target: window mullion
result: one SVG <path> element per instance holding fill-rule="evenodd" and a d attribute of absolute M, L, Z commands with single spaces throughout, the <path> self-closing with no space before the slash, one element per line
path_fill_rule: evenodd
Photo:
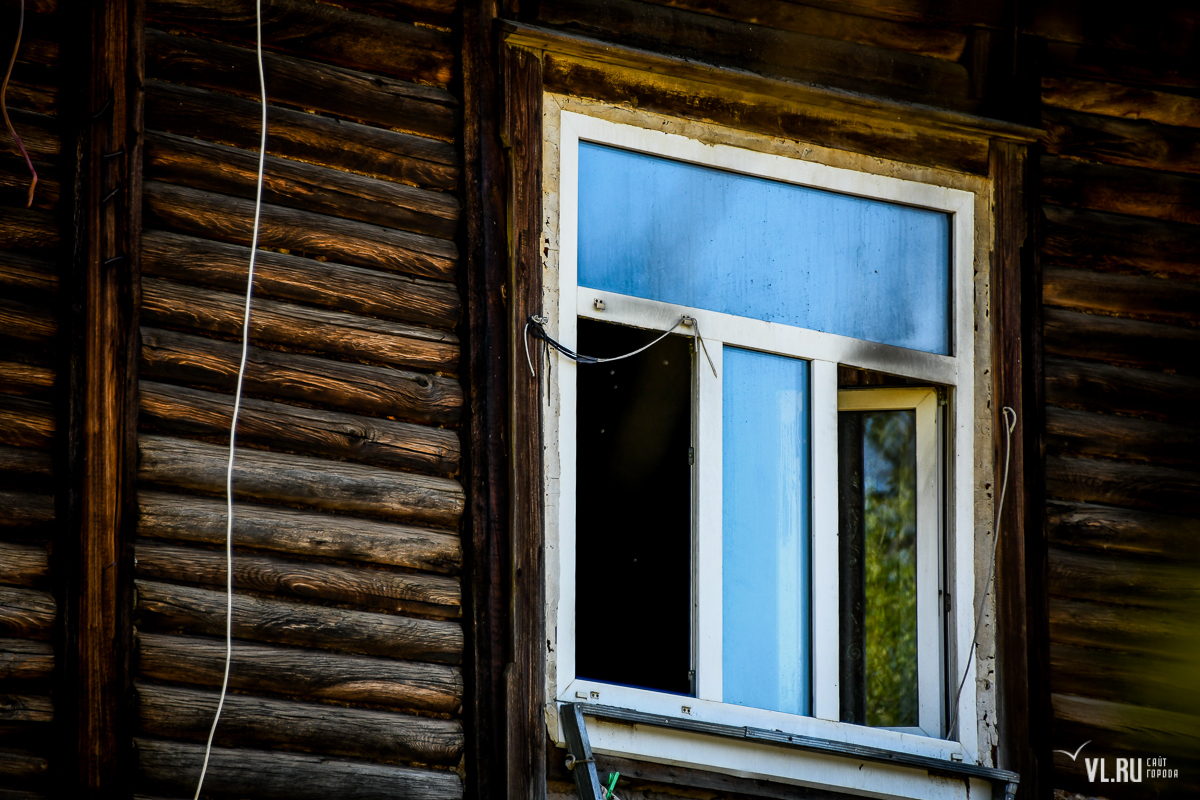
<path fill-rule="evenodd" d="M 838 499 L 837 450 L 838 408 L 837 364 L 833 362 L 812 360 L 811 402 L 812 548 L 813 714 L 816 718 L 838 721 L 840 716 L 839 701 Z"/>
<path fill-rule="evenodd" d="M 693 525 L 692 595 L 693 605 L 693 661 L 696 677 L 694 689 L 698 698 L 720 702 L 723 696 L 722 629 L 722 429 L 722 391 L 723 343 L 706 337 L 705 343 L 711 367 L 703 349 L 698 348 L 693 361 L 696 384 L 694 420 Z"/>
<path fill-rule="evenodd" d="M 939 605 L 938 586 L 941 567 L 939 547 L 941 511 L 938 501 L 938 486 L 937 397 L 931 390 L 916 409 L 917 457 L 917 587 L 919 715 L 920 727 L 930 736 L 941 736 L 942 697 L 941 650 L 940 642 L 942 626 Z"/>

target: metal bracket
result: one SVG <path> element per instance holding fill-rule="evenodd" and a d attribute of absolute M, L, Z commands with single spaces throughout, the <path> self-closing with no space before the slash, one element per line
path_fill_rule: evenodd
<path fill-rule="evenodd" d="M 566 741 L 569 753 L 567 757 L 567 767 L 571 771 L 575 781 L 580 800 L 604 800 L 591 748 L 583 715 L 577 704 L 563 704 L 558 707 L 566 736 Z"/>
<path fill-rule="evenodd" d="M 565 759 L 565 765 L 568 770 L 573 770 L 577 764 L 590 763 L 594 764 L 595 763 L 594 759 L 577 759 L 573 754 L 568 754 Z"/>

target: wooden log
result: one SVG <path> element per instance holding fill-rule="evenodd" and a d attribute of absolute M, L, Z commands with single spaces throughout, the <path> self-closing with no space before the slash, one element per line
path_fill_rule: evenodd
<path fill-rule="evenodd" d="M 1149 665 L 1143 656 L 1109 652 L 1099 653 L 1091 649 L 1052 643 L 1049 648 L 1051 671 L 1051 692 L 1122 702 L 1135 701 L 1157 708 L 1200 708 L 1200 693 L 1190 675 L 1191 666 L 1187 660 L 1165 659 Z"/>
<path fill-rule="evenodd" d="M 454 75 L 451 39 L 446 33 L 382 18 L 357 14 L 338 7 L 293 0 L 266 0 L 262 5 L 263 44 L 270 49 L 322 60 L 350 68 L 434 84 L 448 84 Z M 200 5 L 182 0 L 152 0 L 147 5 L 147 20 L 162 27 L 187 29 L 217 38 L 253 43 L 256 36 L 255 6 L 238 0 L 216 0 Z"/>
<path fill-rule="evenodd" d="M 1189 421 L 1195 414 L 1195 397 L 1200 396 L 1200 378 L 1061 358 L 1049 357 L 1045 361 L 1046 402 L 1051 405 L 1079 407 L 1122 414 L 1149 417 L 1169 421 Z"/>
<path fill-rule="evenodd" d="M 23 35 L 19 55 L 19 60 L 28 63 L 53 67 L 61 64 L 61 22 L 56 21 L 52 28 L 46 26 L 38 25 L 35 18 L 27 20 L 28 28 Z"/>
<path fill-rule="evenodd" d="M 50 394 L 54 386 L 56 374 L 52 368 L 41 364 L 0 360 L 0 393 L 8 395 L 44 397 Z"/>
<path fill-rule="evenodd" d="M 442 189 L 454 189 L 458 177 L 458 158 L 452 144 L 435 140 L 273 106 L 269 111 L 269 152 L 277 155 L 396 181 Z M 260 140 L 261 111 L 258 103 L 200 89 L 146 81 L 146 128 L 205 139 L 256 150 Z"/>
<path fill-rule="evenodd" d="M 53 16 L 59 12 L 59 0 L 28 0 L 23 3 L 27 17 L 26 22 L 32 26 L 37 23 L 42 16 Z M 19 4 L 14 0 L 4 0 L 0 5 L 9 8 L 16 8 Z"/>
<path fill-rule="evenodd" d="M 1177 647 L 1173 635 L 1179 631 L 1179 614 L 1152 608 L 1142 608 L 1062 598 L 1051 595 L 1048 603 L 1050 642 L 1100 650 L 1159 656 L 1175 654 Z"/>
<path fill-rule="evenodd" d="M 397 363 L 449 371 L 456 365 L 459 349 L 457 336 L 449 331 L 432 329 L 426 326 L 379 320 L 358 315 L 263 299 L 254 301 L 251 322 L 251 338 L 275 344 L 333 353 L 388 363 Z M 143 281 L 144 314 L 147 319 L 195 328 L 241 339 L 245 295 L 218 291 L 157 279 Z"/>
<path fill-rule="evenodd" d="M 0 397 L 0 443 L 16 446 L 42 448 L 48 448 L 53 444 L 56 427 L 56 417 L 53 405 L 48 401 L 14 397 Z"/>
<path fill-rule="evenodd" d="M 412 277 L 260 250 L 256 260 L 254 296 L 297 302 L 347 312 L 451 329 L 459 323 L 461 304 L 456 288 L 444 282 Z M 231 244 L 150 229 L 142 235 L 142 274 L 242 293 L 245 291 L 249 248 Z"/>
<path fill-rule="evenodd" d="M 45 640 L 49 639 L 56 618 L 56 606 L 53 596 L 47 592 L 31 589 L 0 586 L 0 636 Z"/>
<path fill-rule="evenodd" d="M 457 713 L 463 700 L 463 680 L 460 668 L 443 665 L 329 653 L 317 650 L 254 644 L 235 640 L 229 686 L 235 690 L 315 698 L 342 703 L 392 706 L 445 713 Z M 137 674 L 152 680 L 216 687 L 221 686 L 225 662 L 224 640 L 140 632 L 137 638 Z"/>
<path fill-rule="evenodd" d="M 23 158 L 0 157 L 0 204 L 26 208 L 29 201 L 28 191 L 31 178 L 28 166 Z M 38 160 L 34 162 L 38 173 L 38 180 L 32 200 L 32 208 L 47 211 L 53 211 L 58 207 L 61 191 L 53 165 Z"/>
<path fill-rule="evenodd" d="M 461 588 L 457 578 L 438 575 L 403 573 L 377 568 L 351 567 L 309 562 L 250 553 L 236 553 L 234 560 L 234 583 L 236 588 L 263 593 L 336 602 L 356 607 L 378 609 L 395 613 L 416 613 L 445 618 L 461 617 Z M 225 554 L 219 551 L 142 540 L 135 547 L 136 574 L 143 579 L 177 581 L 225 587 L 226 583 Z"/>
<path fill-rule="evenodd" d="M 442 29 L 452 28 L 457 21 L 455 14 L 459 6 L 455 0 L 404 0 L 400 3 L 396 0 L 345 0 L 343 6 L 351 10 L 362 11 L 378 16 L 405 21 L 424 22 Z"/>
<path fill-rule="evenodd" d="M 1042 142 L 1047 153 L 1073 159 L 1136 167 L 1159 171 L 1200 174 L 1200 138 L 1195 131 L 1187 128 L 1173 128 L 1146 121 L 1125 120 L 1091 114 L 1083 114 L 1056 108 L 1045 108 L 1042 117 L 1042 125 L 1046 132 Z"/>
<path fill-rule="evenodd" d="M 0 583 L 16 586 L 37 587 L 45 581 L 49 574 L 49 555 L 45 546 L 0 542 Z"/>
<path fill-rule="evenodd" d="M 1044 305 L 1083 311 L 1096 312 L 1178 324 L 1194 324 L 1200 321 L 1200 285 L 1148 276 L 1130 276 L 1087 270 L 1048 266 L 1043 268 L 1042 292 Z"/>
<path fill-rule="evenodd" d="M 660 74 L 656 68 L 658 59 L 647 56 L 645 66 L 598 64 L 550 54 L 545 55 L 543 77 L 546 90 L 627 104 L 663 115 L 696 119 L 844 150 L 873 153 L 878 157 L 945 168 L 985 176 L 988 171 L 987 144 L 976 137 L 966 136 L 931 125 L 905 127 L 902 114 L 889 114 L 886 120 L 816 104 L 791 97 L 764 94 L 761 86 L 737 73 L 719 85 L 704 83 L 700 76 Z"/>
<path fill-rule="evenodd" d="M 457 380 L 396 369 L 332 361 L 311 356 L 281 353 L 250 347 L 245 383 L 245 392 L 349 410 L 361 414 L 371 414 L 434 424 L 449 425 L 457 423 L 463 402 L 462 389 Z M 236 344 L 143 327 L 141 367 L 145 376 L 231 389 L 236 380 L 241 350 Z"/>
<path fill-rule="evenodd" d="M 0 239 L 6 243 L 6 249 L 37 251 L 50 251 L 60 244 L 61 236 L 59 227 L 52 214 L 42 210 L 19 208 L 0 205 Z"/>
<path fill-rule="evenodd" d="M 455 140 L 458 100 L 444 89 L 350 70 L 315 61 L 268 52 L 263 52 L 269 102 L 289 105 L 448 141 Z M 147 73 L 153 79 L 231 93 L 252 99 L 260 97 L 254 49 L 233 46 L 227 43 L 174 35 L 148 28 L 145 32 Z"/>
<path fill-rule="evenodd" d="M 0 299 L 0 332 L 7 338 L 23 342 L 45 345 L 52 343 L 58 332 L 57 320 L 54 314 L 46 308 L 13 301 Z"/>
<path fill-rule="evenodd" d="M 450 528 L 456 526 L 465 505 L 461 486 L 453 480 L 380 468 L 239 448 L 234 473 L 234 492 L 239 498 L 394 519 L 419 521 Z M 163 436 L 143 434 L 139 436 L 139 480 L 152 485 L 218 494 L 225 491 L 227 447 Z"/>
<path fill-rule="evenodd" d="M 411 761 L 438 764 L 456 764 L 463 750 L 463 731 L 459 721 L 372 710 L 232 694 L 226 697 L 215 741 L 216 746 L 266 748 L 355 757 L 366 761 L 388 763 Z M 138 723 L 142 733 L 167 738 L 206 741 L 219 698 L 218 692 L 140 683 L 136 685 Z"/>
<path fill-rule="evenodd" d="M 262 598 L 234 592 L 233 634 L 237 639 L 340 650 L 350 653 L 456 665 L 461 661 L 463 642 L 462 628 L 458 622 L 408 618 L 389 614 L 338 609 L 296 602 Z M 136 585 L 136 614 L 138 627 L 162 631 L 177 631 L 214 636 L 225 636 L 226 598 L 225 592 L 137 580 Z"/>
<path fill-rule="evenodd" d="M 41 755 L 26 750 L 0 749 L 0 776 L 12 779 L 21 779 L 42 778 L 48 774 L 48 760 Z"/>
<path fill-rule="evenodd" d="M 59 109 L 61 76 L 52 68 L 41 64 L 35 64 L 19 59 L 13 66 L 11 79 L 8 88 L 7 99 L 10 108 L 19 108 L 53 116 Z M 6 50 L 11 54 L 11 48 Z"/>
<path fill-rule="evenodd" d="M 48 723 L 53 721 L 53 704 L 50 698 L 45 696 L 34 696 L 7 694 L 0 694 L 0 722 Z"/>
<path fill-rule="evenodd" d="M 397 800 L 463 800 L 462 781 L 455 772 L 384 765 L 298 754 L 225 748 L 213 748 L 205 783 L 206 791 L 216 795 L 251 796 L 265 800 L 327 800 L 332 796 L 344 800 L 378 800 L 385 797 Z M 176 796 L 188 795 L 194 790 L 204 756 L 204 745 L 135 738 L 140 790 Z"/>
<path fill-rule="evenodd" d="M 1200 99 L 1187 95 L 1153 90 L 1149 88 L 1067 76 L 1044 76 L 1041 79 L 1043 105 L 1078 112 L 1130 120 L 1143 120 L 1170 126 L 1200 127 Z"/>
<path fill-rule="evenodd" d="M 458 471 L 461 456 L 458 435 L 452 431 L 407 423 L 299 407 L 250 398 L 243 398 L 238 419 L 238 441 L 263 446 L 275 445 L 295 452 L 451 475 Z M 141 425 L 165 431 L 178 431 L 227 439 L 234 397 L 201 390 L 143 381 L 140 386 Z"/>
<path fill-rule="evenodd" d="M 1200 750 L 1200 723 L 1193 714 L 1182 711 L 1153 709 L 1126 703 L 1120 703 L 1092 698 L 1055 694 L 1051 698 L 1056 718 L 1070 722 L 1080 723 L 1096 729 L 1121 733 L 1133 736 L 1155 753 L 1185 754 L 1192 757 Z"/>
<path fill-rule="evenodd" d="M 1048 591 L 1055 596 L 1097 602 L 1110 602 L 1116 597 L 1125 605 L 1169 610 L 1195 606 L 1200 596 L 1200 583 L 1196 579 L 1196 567 L 1190 564 L 1165 563 L 1158 559 L 1142 559 L 1120 558 L 1113 555 L 1081 552 L 1051 546 L 1048 550 Z"/>
<path fill-rule="evenodd" d="M 252 342 L 333 354 L 364 361 L 450 372 L 456 369 L 460 350 L 456 336 L 450 332 L 262 299 L 252 304 L 250 328 Z M 245 297 L 156 279 L 145 279 L 142 283 L 142 318 L 148 323 L 195 329 L 240 339 L 244 322 Z"/>
<path fill-rule="evenodd" d="M 18 789 L 8 789 L 0 788 L 0 800 L 49 800 L 49 796 L 38 792 L 29 791 Z"/>
<path fill-rule="evenodd" d="M 1200 88 L 1200 75 L 1179 59 L 1159 54 L 1133 54 L 1114 49 L 1098 48 L 1066 42 L 1049 42 L 1040 59 L 1042 74 L 1072 77 L 1090 81 L 1126 82 L 1132 85 L 1146 86 L 1167 91 L 1186 91 Z"/>
<path fill-rule="evenodd" d="M 462 563 L 461 545 L 458 535 L 432 531 L 402 525 L 244 503 L 239 503 L 234 511 L 234 545 L 296 555 L 365 562 L 445 573 L 457 573 Z M 151 538 L 218 545 L 224 545 L 227 525 L 225 501 L 148 491 L 139 494 L 138 536 Z"/>
<path fill-rule="evenodd" d="M 1193 546 L 1200 538 L 1200 520 L 1192 518 L 1094 504 L 1053 501 L 1047 504 L 1046 519 L 1048 539 L 1052 545 L 1107 553 L 1116 558 L 1128 556 L 1167 557 L 1179 562 L 1200 563 L 1200 550 Z"/>
<path fill-rule="evenodd" d="M 871 19 L 889 19 L 925 25 L 976 25 L 1001 26 L 1005 22 L 1002 7 L 983 4 L 964 6 L 954 3 L 943 3 L 932 0 L 809 0 L 806 4 L 855 14 Z"/>
<path fill-rule="evenodd" d="M 36 680 L 50 677 L 53 673 L 55 663 L 53 646 L 48 642 L 6 638 L 0 640 L 0 680 Z"/>
<path fill-rule="evenodd" d="M 16 108 L 9 108 L 9 114 L 13 127 L 20 136 L 30 158 L 37 162 L 56 163 L 62 154 L 62 143 L 59 131 L 62 123 L 53 116 Z"/>
<path fill-rule="evenodd" d="M 680 56 L 697 57 L 711 63 L 820 84 L 967 111 L 977 105 L 970 97 L 968 74 L 961 64 L 842 41 L 699 14 L 692 14 L 629 0 L 609 0 L 602 4 L 570 0 L 541 0 L 538 9 L 539 23 L 580 31 L 601 39 Z M 845 69 L 847 62 L 856 64 L 852 74 Z"/>
<path fill-rule="evenodd" d="M 1136 62 L 1138 54 L 1159 55 L 1177 60 L 1186 72 L 1195 72 L 1195 64 L 1186 60 L 1191 53 L 1192 40 L 1180 36 L 1180 25 L 1194 25 L 1197 15 L 1195 6 L 1187 0 L 1166 0 L 1148 6 L 1135 16 L 1099 14 L 1094 17 L 1083 13 L 1048 13 L 1035 15 L 1027 29 L 1030 33 L 1054 40 L 1089 46 L 1096 49 L 1111 48 L 1128 60 Z"/>
<path fill-rule="evenodd" d="M 52 261 L 15 252 L 0 252 L 0 286 L 10 289 L 51 295 L 57 290 L 59 283 L 58 266 Z"/>
<path fill-rule="evenodd" d="M 1049 354 L 1096 360 L 1119 364 L 1173 370 L 1186 374 L 1200 374 L 1200 330 L 1157 323 L 1130 320 L 1047 307 L 1044 312 L 1044 332 L 1045 352 Z"/>
<path fill-rule="evenodd" d="M 55 519 L 54 496 L 14 490 L 0 490 L 0 529 L 9 530 L 34 530 L 50 528 Z"/>
<path fill-rule="evenodd" d="M 1141 271 L 1193 279 L 1200 277 L 1200 241 L 1195 234 L 1194 226 L 1043 204 L 1042 209 L 1047 221 L 1042 249 L 1043 262 L 1065 266 L 1096 268 L 1122 272 Z"/>
<path fill-rule="evenodd" d="M 1055 499 L 1096 503 L 1186 515 L 1200 512 L 1200 473 L 1149 465 L 1124 463 L 1097 459 L 1047 456 L 1045 469 L 1047 495 Z"/>
<path fill-rule="evenodd" d="M 647 0 L 653 4 L 779 29 L 872 46 L 887 50 L 958 61 L 965 50 L 967 37 L 963 30 L 877 19 L 826 9 L 775 0 L 748 2 L 744 0 Z"/>
<path fill-rule="evenodd" d="M 431 237 L 264 203 L 261 216 L 259 247 L 295 250 L 345 263 L 448 280 L 455 278 L 457 251 L 453 243 Z M 148 180 L 144 188 L 148 216 L 161 225 L 185 234 L 202 235 L 219 240 L 248 245 L 253 235 L 254 201 Z"/>
<path fill-rule="evenodd" d="M 46 451 L 20 447 L 12 447 L 0 445 L 0 474 L 4 473 L 21 475 L 40 478 L 44 477 L 49 478 L 53 473 L 53 462 L 50 454 Z"/>
<path fill-rule="evenodd" d="M 459 204 L 452 194 L 423 189 L 268 155 L 264 177 L 264 201 L 286 207 L 452 240 L 456 234 Z M 146 137 L 145 166 L 146 178 L 252 199 L 256 192 L 258 159 L 257 153 L 172 134 L 153 132 Z"/>
<path fill-rule="evenodd" d="M 1180 425 L 1113 415 L 1048 407 L 1045 412 L 1046 451 L 1055 455 L 1070 454 L 1143 461 L 1158 464 L 1200 468 L 1200 426 Z"/>
<path fill-rule="evenodd" d="M 1200 178 L 1128 167 L 1076 162 L 1045 155 L 1042 160 L 1042 197 L 1044 203 L 1193 224 L 1200 223 L 1200 212 L 1195 209 L 1200 200 Z"/>

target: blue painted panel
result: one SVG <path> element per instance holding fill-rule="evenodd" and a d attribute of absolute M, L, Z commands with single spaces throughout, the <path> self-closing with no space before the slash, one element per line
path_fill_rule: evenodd
<path fill-rule="evenodd" d="M 949 214 L 747 176 L 581 141 L 579 155 L 578 258 L 580 286 L 759 319 L 939 354 L 950 354 L 949 272 L 950 222 Z"/>
<path fill-rule="evenodd" d="M 722 534 L 723 566 L 723 697 L 725 702 L 798 714 L 809 714 L 811 690 L 810 629 L 810 427 L 808 362 L 731 347 L 724 347 L 723 377 L 723 511 Z"/>

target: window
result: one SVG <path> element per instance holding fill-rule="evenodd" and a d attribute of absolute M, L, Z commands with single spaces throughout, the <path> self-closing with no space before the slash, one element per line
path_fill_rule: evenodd
<path fill-rule="evenodd" d="M 546 144 L 557 179 L 557 245 L 545 296 L 552 334 L 570 348 L 601 357 L 637 350 L 675 326 L 673 333 L 635 358 L 596 366 L 556 362 L 546 431 L 550 654 L 548 703 L 586 702 L 976 761 L 974 730 L 946 739 L 954 674 L 969 644 L 971 612 L 949 600 L 973 595 L 976 308 L 973 299 L 976 192 L 861 171 L 561 111 Z M 592 744 L 616 753 L 799 780 L 797 766 L 764 755 L 752 771 L 729 750 L 656 732 L 612 730 Z M 869 790 L 876 777 L 847 774 L 827 782 Z M 887 385 L 857 386 L 838 377 L 856 369 Z M 959 704 L 973 720 L 976 694 L 972 685 Z"/>

